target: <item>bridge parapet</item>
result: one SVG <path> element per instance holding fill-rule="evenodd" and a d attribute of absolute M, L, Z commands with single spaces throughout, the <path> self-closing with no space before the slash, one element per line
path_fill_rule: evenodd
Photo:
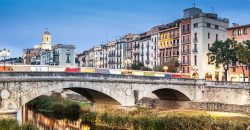
<path fill-rule="evenodd" d="M 35 80 L 36 81 L 45 81 L 43 80 L 50 81 L 55 81 L 53 80 L 60 81 L 64 81 L 66 80 L 71 81 L 78 80 L 76 81 L 87 80 L 98 80 L 96 81 L 105 80 L 106 82 L 117 81 L 121 81 L 131 83 L 135 82 L 137 83 L 141 82 L 145 83 L 166 84 L 186 84 L 201 85 L 209 87 L 213 87 L 232 88 L 241 88 L 250 89 L 250 83 L 248 82 L 236 82 L 212 81 L 208 81 L 200 79 L 181 79 L 179 78 L 177 79 L 161 77 L 150 77 L 144 76 L 124 75 L 106 74 L 86 73 L 75 73 L 55 72 L 0 72 L 0 77 L 1 77 L 0 81 L 4 82 L 5 81 L 31 81 Z"/>

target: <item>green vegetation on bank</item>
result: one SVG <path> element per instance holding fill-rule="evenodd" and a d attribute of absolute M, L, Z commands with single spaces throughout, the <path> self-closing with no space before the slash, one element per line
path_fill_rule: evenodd
<path fill-rule="evenodd" d="M 155 112 L 152 110 L 148 110 L 138 109 L 131 111 L 127 112 L 117 111 L 108 111 L 104 113 L 97 114 L 96 120 L 97 124 L 98 125 L 111 126 L 109 127 L 116 128 L 124 128 L 136 130 L 244 130 L 250 127 L 250 123 L 249 119 L 230 119 L 223 117 L 214 117 L 210 115 L 204 114 L 200 114 L 180 112 L 170 112 L 166 113 L 160 112 Z"/>
<path fill-rule="evenodd" d="M 65 100 L 59 97 L 42 96 L 30 101 L 27 105 L 28 107 L 35 110 L 39 112 L 53 113 L 57 115 L 60 120 L 60 118 L 64 118 L 66 117 L 72 120 L 77 120 L 82 111 L 88 111 L 88 109 L 89 107 L 86 106 L 90 105 L 90 104 Z"/>
<path fill-rule="evenodd" d="M 18 120 L 10 119 L 1 119 L 0 122 L 0 130 L 36 130 L 35 126 L 31 124 L 24 124 L 20 126 L 17 121 Z"/>
<path fill-rule="evenodd" d="M 132 110 L 127 110 L 121 109 L 107 108 L 102 110 L 105 112 L 90 112 L 91 105 L 86 103 L 69 101 L 64 100 L 60 98 L 43 96 L 39 98 L 28 103 L 28 105 L 37 110 L 50 112 L 53 113 L 61 113 L 56 115 L 66 114 L 68 119 L 71 119 L 73 114 L 78 114 L 78 118 L 81 117 L 81 124 L 86 124 L 90 126 L 105 126 L 109 128 L 116 129 L 122 129 L 145 130 L 244 130 L 250 128 L 250 121 L 248 116 L 244 116 L 236 114 L 236 116 L 233 116 L 228 113 L 196 111 L 163 111 L 151 109 L 139 108 L 139 107 Z"/>

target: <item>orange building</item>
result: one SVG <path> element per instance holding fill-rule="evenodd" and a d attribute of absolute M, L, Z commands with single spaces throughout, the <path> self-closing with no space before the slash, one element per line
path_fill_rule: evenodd
<path fill-rule="evenodd" d="M 235 38 L 236 41 L 241 42 L 248 40 L 250 40 L 250 33 L 248 33 L 248 30 L 250 30 L 250 24 L 244 25 L 239 26 L 238 24 L 234 23 L 233 22 L 233 26 L 227 29 L 228 34 L 228 38 L 231 38 L 229 39 Z M 238 65 L 240 64 L 235 64 L 231 67 L 230 67 L 229 71 L 229 75 L 230 81 L 243 81 L 243 73 L 242 68 Z M 247 66 L 245 66 L 244 69 L 245 77 L 245 81 L 248 81 L 249 73 L 249 71 Z"/>

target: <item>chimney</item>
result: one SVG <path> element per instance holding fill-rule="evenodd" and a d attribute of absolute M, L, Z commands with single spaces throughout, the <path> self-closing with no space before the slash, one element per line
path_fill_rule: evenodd
<path fill-rule="evenodd" d="M 232 23 L 233 28 L 234 27 L 238 27 L 240 25 L 237 23 Z"/>

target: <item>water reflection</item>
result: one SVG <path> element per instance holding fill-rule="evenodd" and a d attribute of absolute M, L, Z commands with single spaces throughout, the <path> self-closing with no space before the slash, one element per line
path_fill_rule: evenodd
<path fill-rule="evenodd" d="M 110 128 L 98 127 L 91 126 L 86 122 L 84 122 L 80 119 L 73 121 L 69 119 L 65 118 L 63 118 L 59 115 L 55 115 L 51 113 L 39 113 L 32 110 L 27 107 L 24 107 L 23 110 L 23 123 L 27 123 L 28 122 L 33 124 L 40 130 L 111 130 Z"/>

